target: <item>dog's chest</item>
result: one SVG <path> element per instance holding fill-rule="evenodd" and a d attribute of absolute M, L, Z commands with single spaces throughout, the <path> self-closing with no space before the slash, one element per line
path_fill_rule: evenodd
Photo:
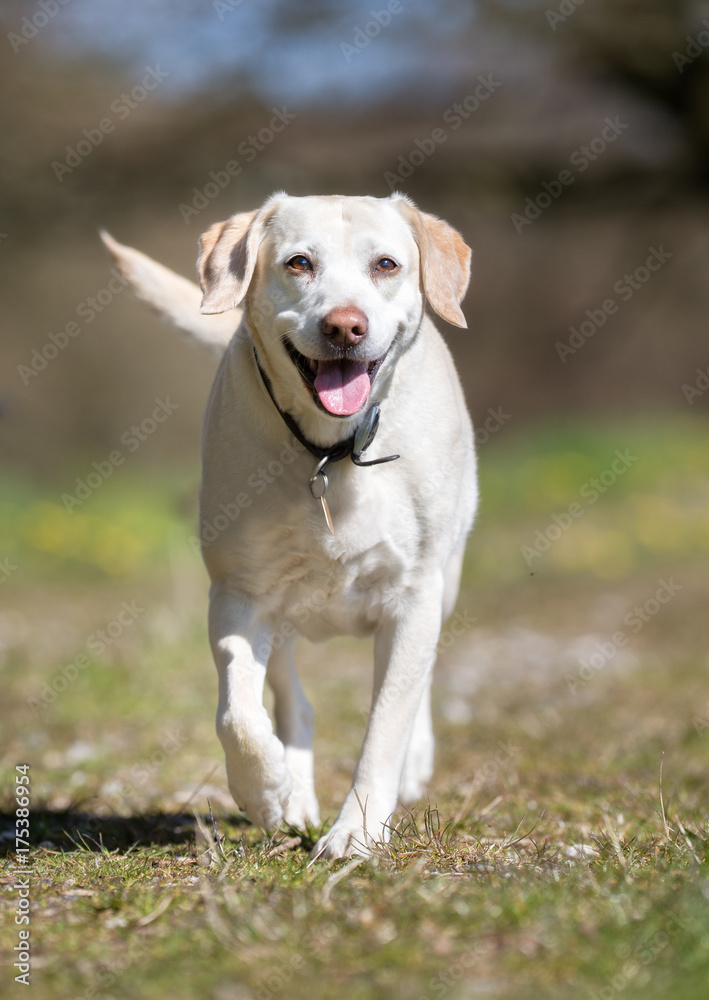
<path fill-rule="evenodd" d="M 389 609 L 394 610 L 410 582 L 417 563 L 417 529 L 413 507 L 396 491 L 371 488 L 366 491 L 333 488 L 329 493 L 335 534 L 330 535 L 320 502 L 293 483 L 273 488 L 220 538 L 215 552 L 204 551 L 212 576 L 228 576 L 234 587 L 257 598 L 262 615 L 277 629 L 280 623 L 291 622 L 297 631 L 316 642 L 342 633 L 368 635 Z M 356 470 L 359 476 L 383 475 L 391 470 Z"/>
<path fill-rule="evenodd" d="M 273 542 L 280 546 L 280 555 L 270 566 L 257 568 L 254 577 L 270 609 L 270 618 L 277 628 L 280 621 L 291 621 L 300 633 L 315 641 L 341 634 L 365 635 L 370 633 L 381 619 L 384 610 L 398 603 L 406 580 L 407 560 L 399 548 L 385 539 L 363 539 L 356 551 L 341 540 L 321 537 L 319 545 L 312 536 L 298 527 L 291 532 L 288 542 L 282 535 L 273 537 Z"/>

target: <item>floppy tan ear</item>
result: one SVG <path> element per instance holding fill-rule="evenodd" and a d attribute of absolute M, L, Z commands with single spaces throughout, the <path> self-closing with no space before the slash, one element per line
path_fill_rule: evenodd
<path fill-rule="evenodd" d="M 263 232 L 263 225 L 254 225 L 260 210 L 238 214 L 223 222 L 215 224 L 200 237 L 197 266 L 203 295 L 200 312 L 204 314 L 216 314 L 235 308 L 244 297 L 254 273 L 258 248 Z"/>
<path fill-rule="evenodd" d="M 422 282 L 427 300 L 435 312 L 446 321 L 457 327 L 467 328 L 467 323 L 460 306 L 468 287 L 472 252 L 459 233 L 445 222 L 432 215 L 420 211 L 409 199 L 400 195 L 395 197 L 395 203 L 411 226 L 420 252 Z"/>

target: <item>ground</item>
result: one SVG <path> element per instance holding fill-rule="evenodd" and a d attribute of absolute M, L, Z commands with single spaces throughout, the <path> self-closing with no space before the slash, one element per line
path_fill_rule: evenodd
<path fill-rule="evenodd" d="M 24 926 L 31 932 L 31 996 L 65 998 L 341 998 L 624 998 L 700 1000 L 709 977 L 709 643 L 707 557 L 709 550 L 709 431 L 706 420 L 669 418 L 601 427 L 501 428 L 480 446 L 483 504 L 471 539 L 459 607 L 443 631 L 435 685 L 436 771 L 427 801 L 396 817 L 392 844 L 367 860 L 311 864 L 308 851 L 319 831 L 283 829 L 271 839 L 241 818 L 227 792 L 221 751 L 213 729 L 217 684 L 205 636 L 206 578 L 192 546 L 195 481 L 119 472 L 70 514 L 61 503 L 61 491 L 9 480 L 0 497 L 0 537 L 9 540 L 0 586 L 0 660 L 4 693 L 0 833 L 4 956 L 12 954 Z M 345 639 L 299 649 L 303 680 L 316 712 L 316 773 L 323 816 L 330 823 L 348 787 L 368 710 L 371 648 Z M 15 781 L 27 763 L 30 782 L 30 925 L 16 924 Z M 5 956 L 1 970 L 9 993 L 16 970 Z"/>

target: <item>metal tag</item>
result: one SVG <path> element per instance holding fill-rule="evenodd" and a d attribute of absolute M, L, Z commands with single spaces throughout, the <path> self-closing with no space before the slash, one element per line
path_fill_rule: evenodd
<path fill-rule="evenodd" d="M 322 472 L 318 472 L 310 481 L 310 488 L 312 496 L 316 499 L 320 499 L 324 497 L 328 486 L 328 480 L 326 475 Z"/>
<path fill-rule="evenodd" d="M 328 486 L 328 479 L 323 470 L 330 458 L 326 455 L 323 459 L 319 460 L 311 477 L 309 483 L 311 493 L 314 498 L 320 500 L 321 505 L 330 534 L 334 535 L 334 527 L 328 504 L 325 496 Z"/>

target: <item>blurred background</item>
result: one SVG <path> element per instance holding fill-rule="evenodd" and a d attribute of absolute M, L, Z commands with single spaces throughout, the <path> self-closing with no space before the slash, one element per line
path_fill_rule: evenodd
<path fill-rule="evenodd" d="M 16 710 L 6 758 L 33 751 L 46 769 L 49 801 L 110 793 L 118 755 L 127 768 L 140 747 L 140 721 L 160 712 L 185 724 L 197 697 L 204 700 L 177 770 L 197 782 L 205 759 L 222 759 L 211 728 L 215 684 L 204 633 L 206 577 L 194 549 L 201 415 L 217 361 L 190 348 L 121 290 L 98 237 L 99 228 L 192 277 L 198 236 L 214 222 L 255 207 L 273 191 L 386 195 L 396 187 L 459 229 L 474 249 L 474 278 L 464 306 L 470 330 L 446 330 L 478 429 L 483 498 L 477 530 L 472 534 L 460 614 L 476 625 L 442 649 L 438 716 L 465 727 L 461 747 L 475 746 L 476 690 L 486 670 L 541 678 L 566 698 L 565 677 L 620 627 L 633 642 L 608 668 L 644 665 L 654 655 L 667 670 L 689 662 L 697 700 L 707 688 L 706 560 L 709 549 L 709 4 L 678 0 L 470 0 L 285 3 L 280 0 L 4 1 L 1 9 L 0 222 L 2 368 L 0 372 L 0 651 L 8 701 Z M 124 600 L 146 609 L 106 645 L 89 648 L 91 663 L 59 698 L 57 671 L 87 649 L 89 636 L 115 619 Z M 356 661 L 362 711 L 366 711 L 369 673 L 364 655 Z M 682 583 L 665 609 L 654 597 L 662 580 Z M 652 603 L 637 637 L 625 616 Z M 671 729 L 679 741 L 695 731 L 689 714 Z M 151 414 L 169 402 L 173 412 L 160 423 Z M 39 716 L 30 703 L 51 686 Z M 584 513 L 572 523 L 567 510 L 576 502 Z"/>
<path fill-rule="evenodd" d="M 191 352 L 122 294 L 103 293 L 108 305 L 79 307 L 107 287 L 111 276 L 97 233 L 99 226 L 192 277 L 198 237 L 212 222 L 257 205 L 273 191 L 385 195 L 395 186 L 460 229 L 474 249 L 474 279 L 465 305 L 470 332 L 448 331 L 475 418 L 501 405 L 513 431 L 538 420 L 709 411 L 709 392 L 688 403 L 681 387 L 707 367 L 709 128 L 709 5 L 682 0 L 596 0 L 592 3 L 521 0 L 364 3 L 321 0 L 299 7 L 275 1 L 67 2 L 48 15 L 34 3 L 6 1 L 2 6 L 2 187 L 0 205 L 2 272 L 2 448 L 11 468 L 31 477 L 72 476 L 75 463 L 102 457 L 160 393 L 172 392 L 180 410 L 130 464 L 185 462 L 197 449 L 201 412 L 214 365 Z M 57 336 L 71 320 L 81 329 L 41 372 L 20 373 L 17 366 L 41 366 L 50 333 Z M 613 289 L 662 246 L 668 259 L 621 294 Z M 587 320 L 576 354 L 559 350 Z M 268 129 L 275 111 L 286 109 L 287 124 Z M 616 314 L 598 312 L 609 298 L 617 300 Z M 564 169 L 573 179 L 555 194 Z"/>

